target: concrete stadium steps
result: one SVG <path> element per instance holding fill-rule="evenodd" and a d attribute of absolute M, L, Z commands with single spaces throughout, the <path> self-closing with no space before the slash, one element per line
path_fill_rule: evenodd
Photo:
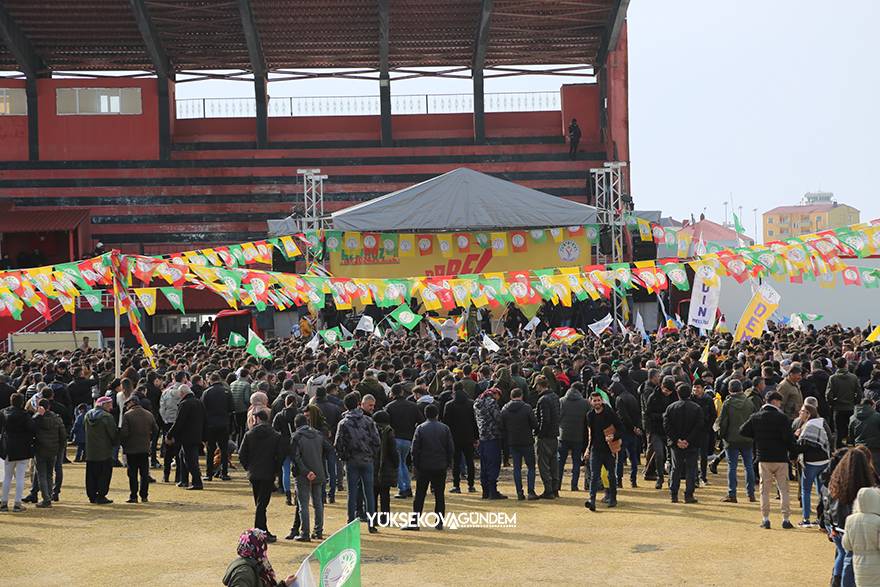
<path fill-rule="evenodd" d="M 559 136 L 494 139 L 497 144 L 475 145 L 457 140 L 421 140 L 383 149 L 368 141 L 359 143 L 326 141 L 313 145 L 282 143 L 258 150 L 245 144 L 191 144 L 174 151 L 170 161 L 0 162 L 0 201 L 12 201 L 17 208 L 88 207 L 91 211 L 91 239 L 125 251 L 153 254 L 266 238 L 266 219 L 284 217 L 301 197 L 302 185 L 295 169 L 320 167 L 329 177 L 324 186 L 326 213 L 342 209 L 464 166 L 574 201 L 585 202 L 587 169 L 602 165 L 604 154 L 598 145 L 587 145 L 578 161 L 568 160 L 567 147 Z"/>

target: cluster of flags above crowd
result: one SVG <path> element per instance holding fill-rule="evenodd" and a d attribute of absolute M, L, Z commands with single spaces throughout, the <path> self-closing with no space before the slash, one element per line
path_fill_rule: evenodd
<path fill-rule="evenodd" d="M 0 314 L 19 318 L 25 306 L 36 308 L 45 315 L 50 315 L 49 300 L 56 300 L 67 312 L 75 312 L 77 297 L 83 297 L 96 312 L 104 309 L 104 292 L 114 294 L 120 314 L 129 314 L 129 324 L 139 341 L 143 339 L 139 326 L 140 308 L 150 315 L 156 312 L 158 292 L 177 310 L 185 313 L 183 287 L 207 289 L 224 298 L 231 308 L 253 305 L 260 311 L 271 305 L 279 310 L 307 304 L 318 310 L 331 298 L 338 309 L 369 305 L 396 309 L 399 324 L 418 322 L 422 317 L 402 307 L 416 297 L 428 311 L 448 311 L 456 308 L 495 307 L 509 303 L 532 305 L 547 301 L 568 306 L 575 300 L 608 298 L 614 292 L 643 288 L 650 293 L 673 287 L 685 292 L 690 289 L 688 266 L 710 287 L 725 275 L 742 283 L 762 276 L 799 282 L 813 280 L 826 287 L 834 287 L 839 272 L 845 285 L 875 288 L 880 284 L 880 270 L 850 265 L 842 260 L 880 253 L 880 224 L 876 221 L 759 245 L 722 249 L 693 258 L 673 258 L 581 267 L 561 267 L 506 272 L 406 278 L 339 278 L 319 273 L 300 275 L 256 269 L 256 265 L 271 263 L 273 246 L 289 259 L 298 256 L 314 237 L 333 238 L 333 233 L 283 236 L 266 240 L 155 257 L 114 252 L 86 260 L 43 267 L 0 272 Z M 487 234 L 488 242 L 464 233 L 433 234 L 440 247 L 491 246 L 496 255 L 495 237 L 502 234 L 515 251 L 521 238 L 555 238 L 559 235 L 590 235 L 597 227 L 587 226 Z M 422 250 L 418 235 L 396 234 L 397 249 L 411 239 L 415 249 Z M 669 237 L 669 230 L 648 224 L 653 240 Z M 367 233 L 359 234 L 361 248 L 374 246 Z"/>

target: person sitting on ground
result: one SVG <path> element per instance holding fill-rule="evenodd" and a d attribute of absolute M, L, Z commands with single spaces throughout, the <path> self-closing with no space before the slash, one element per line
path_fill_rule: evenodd
<path fill-rule="evenodd" d="M 238 558 L 230 563 L 222 580 L 223 584 L 228 587 L 288 587 L 293 585 L 296 579 L 293 574 L 282 580 L 278 580 L 267 554 L 267 533 L 260 529 L 254 528 L 243 532 L 240 537 L 237 550 Z"/>

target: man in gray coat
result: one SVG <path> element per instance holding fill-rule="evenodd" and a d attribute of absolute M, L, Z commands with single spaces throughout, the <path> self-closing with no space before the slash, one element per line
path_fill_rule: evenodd
<path fill-rule="evenodd" d="M 322 489 L 325 478 L 324 462 L 327 454 L 332 448 L 326 436 L 316 429 L 308 425 L 308 417 L 299 413 L 294 419 L 295 429 L 292 439 L 296 494 L 301 523 L 301 533 L 292 539 L 301 542 L 310 542 L 309 525 L 309 502 L 310 498 L 315 512 L 314 532 L 311 537 L 319 540 L 323 539 L 323 510 Z"/>
<path fill-rule="evenodd" d="M 586 416 L 590 409 L 589 403 L 582 394 L 583 385 L 576 381 L 559 401 L 560 410 L 558 460 L 558 478 L 561 489 L 563 473 L 569 451 L 572 456 L 572 464 L 571 491 L 578 491 L 578 484 L 582 463 L 581 456 L 584 450 L 584 442 L 586 435 Z"/>

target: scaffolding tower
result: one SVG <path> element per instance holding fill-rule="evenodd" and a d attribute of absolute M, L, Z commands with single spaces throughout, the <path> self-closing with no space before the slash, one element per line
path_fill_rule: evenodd
<path fill-rule="evenodd" d="M 303 176 L 303 215 L 299 220 L 301 232 L 317 231 L 323 229 L 324 215 L 324 202 L 323 181 L 329 177 L 321 174 L 320 169 L 297 169 L 297 174 Z M 305 252 L 305 258 L 308 264 L 318 259 L 315 248 L 311 247 Z"/>
<path fill-rule="evenodd" d="M 628 230 L 625 215 L 628 210 L 631 200 L 625 192 L 625 162 L 606 162 L 603 167 L 590 169 L 600 234 L 595 243 L 594 254 L 594 263 L 605 264 L 622 263 L 625 259 L 624 231 Z M 612 289 L 611 302 L 612 329 L 617 333 L 620 324 L 624 322 L 624 308 L 625 300 L 616 291 Z M 604 234 L 609 236 L 607 249 L 602 246 Z"/>

